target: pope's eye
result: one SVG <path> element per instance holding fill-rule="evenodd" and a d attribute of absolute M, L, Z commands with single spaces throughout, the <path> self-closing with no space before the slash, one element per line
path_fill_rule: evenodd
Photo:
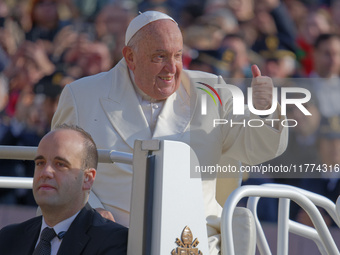
<path fill-rule="evenodd" d="M 164 54 L 157 54 L 159 55 L 155 55 L 152 57 L 152 61 L 158 63 L 165 61 L 163 60 L 166 59 L 166 55 Z"/>

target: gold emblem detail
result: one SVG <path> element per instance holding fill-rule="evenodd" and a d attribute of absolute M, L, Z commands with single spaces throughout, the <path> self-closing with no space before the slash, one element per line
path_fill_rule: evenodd
<path fill-rule="evenodd" d="M 335 117 L 331 117 L 330 120 L 330 126 L 333 131 L 338 132 L 340 131 L 340 121 L 339 116 L 333 116 Z"/>
<path fill-rule="evenodd" d="M 268 50 L 273 51 L 278 49 L 279 43 L 279 39 L 275 36 L 268 36 L 265 40 L 266 45 L 268 49 Z"/>
<path fill-rule="evenodd" d="M 226 50 L 223 54 L 222 56 L 222 60 L 227 62 L 230 63 L 234 60 L 235 53 L 234 52 L 230 50 Z"/>
<path fill-rule="evenodd" d="M 202 255 L 204 254 L 195 247 L 199 244 L 199 242 L 196 237 L 194 241 L 193 240 L 193 236 L 191 231 L 189 227 L 187 225 L 182 232 L 181 239 L 183 240 L 181 240 L 178 238 L 176 238 L 176 244 L 181 247 L 177 247 L 177 248 L 172 250 L 171 255 Z"/>

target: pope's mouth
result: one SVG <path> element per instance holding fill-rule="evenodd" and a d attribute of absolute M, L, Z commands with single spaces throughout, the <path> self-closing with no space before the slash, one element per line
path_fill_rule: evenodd
<path fill-rule="evenodd" d="M 159 77 L 161 80 L 166 81 L 170 81 L 174 78 L 172 77 Z"/>

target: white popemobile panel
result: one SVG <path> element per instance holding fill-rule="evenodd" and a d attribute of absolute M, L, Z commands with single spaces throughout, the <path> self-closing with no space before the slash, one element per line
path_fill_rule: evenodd
<path fill-rule="evenodd" d="M 152 214 L 152 233 L 151 238 L 152 242 L 150 255 L 169 254 L 177 255 L 178 254 L 209 254 L 207 238 L 207 233 L 202 190 L 201 178 L 190 178 L 190 164 L 198 164 L 198 160 L 191 148 L 186 144 L 180 142 L 170 141 L 162 141 L 154 140 L 152 141 L 136 141 L 134 148 L 134 171 L 132 197 L 129 234 L 128 255 L 134 255 L 143 254 L 143 243 L 146 237 L 143 233 L 144 209 L 144 204 L 145 184 L 145 167 L 143 167 L 142 159 L 151 151 L 155 155 L 154 196 L 154 201 Z M 186 226 L 189 226 L 186 230 L 184 235 L 181 234 Z"/>

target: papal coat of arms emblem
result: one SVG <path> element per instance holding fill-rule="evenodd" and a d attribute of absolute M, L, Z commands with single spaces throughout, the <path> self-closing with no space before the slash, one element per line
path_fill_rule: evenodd
<path fill-rule="evenodd" d="M 176 238 L 176 244 L 180 247 L 176 247 L 178 248 L 172 250 L 171 255 L 202 255 L 204 254 L 195 247 L 199 244 L 199 242 L 196 237 L 194 241 L 193 240 L 193 236 L 191 231 L 189 227 L 187 225 L 182 232 L 181 239 L 181 240 L 178 238 Z"/>

